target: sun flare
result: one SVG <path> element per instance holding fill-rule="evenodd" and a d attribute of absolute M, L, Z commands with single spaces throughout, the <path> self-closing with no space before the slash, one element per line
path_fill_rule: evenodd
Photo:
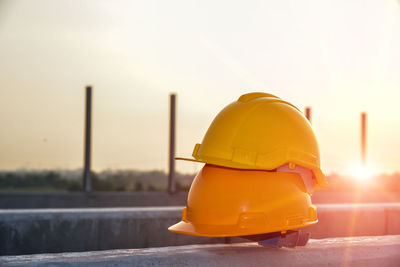
<path fill-rule="evenodd" d="M 359 181 L 365 181 L 370 179 L 372 175 L 372 174 L 371 170 L 367 167 L 365 166 L 358 166 L 354 168 L 353 173 L 352 173 L 354 178 Z"/>

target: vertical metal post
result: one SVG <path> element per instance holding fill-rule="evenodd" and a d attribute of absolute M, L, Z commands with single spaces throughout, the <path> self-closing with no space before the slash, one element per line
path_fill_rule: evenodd
<path fill-rule="evenodd" d="M 311 107 L 306 107 L 305 110 L 305 115 L 306 117 L 309 121 L 311 124 Z"/>
<path fill-rule="evenodd" d="M 84 159 L 84 164 L 83 181 L 84 191 L 87 192 L 91 192 L 92 188 L 91 181 L 91 128 L 92 120 L 91 116 L 92 110 L 92 87 L 87 85 L 86 90 L 86 101 L 85 128 Z"/>
<path fill-rule="evenodd" d="M 175 159 L 174 161 L 175 155 L 175 132 L 176 126 L 175 128 L 176 122 L 176 94 L 171 94 L 170 97 L 170 131 L 169 135 L 170 139 L 169 146 L 169 164 L 168 185 L 168 193 L 170 194 L 174 194 L 176 190 L 175 179 Z"/>
<path fill-rule="evenodd" d="M 362 165 L 365 166 L 366 164 L 366 144 L 367 132 L 366 134 L 367 128 L 367 114 L 366 112 L 362 112 L 361 115 L 361 157 Z"/>

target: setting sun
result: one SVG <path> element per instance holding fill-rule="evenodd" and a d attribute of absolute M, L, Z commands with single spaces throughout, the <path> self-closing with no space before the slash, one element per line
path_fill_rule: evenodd
<path fill-rule="evenodd" d="M 352 174 L 353 178 L 359 181 L 365 181 L 370 179 L 372 175 L 372 173 L 370 169 L 366 166 L 359 165 L 354 168 Z"/>

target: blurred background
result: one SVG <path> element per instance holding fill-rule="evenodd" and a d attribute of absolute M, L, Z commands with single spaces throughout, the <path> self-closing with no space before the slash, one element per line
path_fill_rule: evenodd
<path fill-rule="evenodd" d="M 93 85 L 92 157 L 93 191 L 163 191 L 167 186 L 169 129 L 169 94 L 177 93 L 176 156 L 190 156 L 195 143 L 199 143 L 215 115 L 225 106 L 245 93 L 256 91 L 272 93 L 292 103 L 301 109 L 312 106 L 312 124 L 320 143 L 322 169 L 327 173 L 330 184 L 326 191 L 351 191 L 357 188 L 400 192 L 400 112 L 398 102 L 400 98 L 400 6 L 397 0 L 307 1 L 130 1 L 0 0 L 0 190 L 8 192 L 21 191 L 82 191 L 82 177 L 85 116 L 85 85 Z M 177 190 L 188 190 L 195 173 L 203 166 L 197 163 L 176 162 Z M 367 112 L 367 163 L 360 172 L 360 112 Z"/>

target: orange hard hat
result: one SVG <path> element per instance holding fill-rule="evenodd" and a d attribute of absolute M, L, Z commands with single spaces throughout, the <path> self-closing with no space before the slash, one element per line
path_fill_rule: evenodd
<path fill-rule="evenodd" d="M 288 172 L 257 170 L 248 170 L 228 168 L 214 165 L 206 164 L 194 179 L 188 195 L 187 206 L 182 212 L 182 221 L 172 226 L 168 230 L 172 232 L 193 235 L 215 237 L 252 235 L 284 231 L 308 226 L 317 223 L 316 207 L 311 204 L 311 199 L 301 175 L 297 173 Z"/>

